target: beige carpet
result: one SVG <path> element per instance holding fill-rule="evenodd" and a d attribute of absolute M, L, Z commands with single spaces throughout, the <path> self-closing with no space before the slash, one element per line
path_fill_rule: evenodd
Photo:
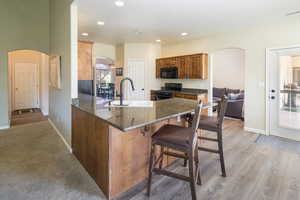
<path fill-rule="evenodd" d="M 9 130 L 4 131 L 0 131 L 0 200 L 95 200 L 104 199 L 103 195 L 96 185 L 72 154 L 70 154 L 65 146 L 47 121 L 28 125 L 18 126 Z"/>

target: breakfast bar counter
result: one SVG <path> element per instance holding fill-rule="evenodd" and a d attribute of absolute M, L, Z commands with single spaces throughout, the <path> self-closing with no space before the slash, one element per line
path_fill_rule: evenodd
<path fill-rule="evenodd" d="M 185 126 L 185 121 L 180 116 L 193 112 L 197 102 L 192 100 L 180 99 L 175 98 L 171 99 L 153 102 L 153 105 L 145 107 L 109 107 L 107 101 L 99 98 L 85 95 L 80 95 L 78 99 L 73 99 L 72 110 L 72 149 L 75 156 L 101 189 L 108 199 L 112 199 L 121 195 L 146 179 L 148 172 L 148 162 L 150 153 L 151 135 L 162 126 L 167 123 L 181 126 Z M 171 164 L 175 159 L 167 156 L 164 160 L 164 166 Z"/>

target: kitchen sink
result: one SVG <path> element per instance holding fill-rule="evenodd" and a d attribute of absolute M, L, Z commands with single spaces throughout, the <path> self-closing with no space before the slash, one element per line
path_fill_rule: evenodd
<path fill-rule="evenodd" d="M 123 105 L 120 105 L 120 100 L 114 100 L 116 101 L 111 101 L 110 104 L 108 103 L 104 106 L 107 107 L 153 107 L 153 101 L 136 101 L 132 100 L 132 101 L 125 100 L 123 101 Z"/>

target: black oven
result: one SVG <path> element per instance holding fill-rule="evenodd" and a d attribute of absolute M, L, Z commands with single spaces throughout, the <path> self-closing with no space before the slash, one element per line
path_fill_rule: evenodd
<path fill-rule="evenodd" d="M 178 68 L 176 67 L 164 67 L 160 69 L 160 77 L 164 79 L 177 79 L 178 77 Z"/>

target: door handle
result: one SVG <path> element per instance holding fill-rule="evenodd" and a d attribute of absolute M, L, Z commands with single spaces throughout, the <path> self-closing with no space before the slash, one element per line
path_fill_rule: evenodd
<path fill-rule="evenodd" d="M 271 96 L 271 99 L 274 100 L 275 98 L 275 96 Z"/>
<path fill-rule="evenodd" d="M 144 88 L 140 89 L 143 91 L 144 91 Z"/>
<path fill-rule="evenodd" d="M 273 89 L 270 91 L 273 93 L 277 92 Z"/>

